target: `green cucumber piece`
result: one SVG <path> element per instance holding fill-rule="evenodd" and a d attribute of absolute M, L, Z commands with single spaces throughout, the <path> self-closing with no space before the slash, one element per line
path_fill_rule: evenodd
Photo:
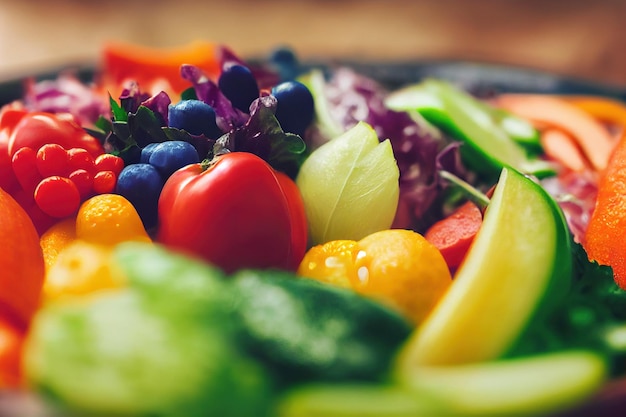
<path fill-rule="evenodd" d="M 415 366 L 450 365 L 492 360 L 503 356 L 513 347 L 530 323 L 549 311 L 569 289 L 571 283 L 572 267 L 571 237 L 564 216 L 555 201 L 541 186 L 515 170 L 504 168 L 485 213 L 484 221 L 464 262 L 459 268 L 449 290 L 404 347 L 401 356 L 401 366 L 408 370 Z"/>
<path fill-rule="evenodd" d="M 365 384 L 351 383 L 353 384 L 311 384 L 300 386 L 289 391 L 278 402 L 276 417 L 403 417 L 438 416 L 445 407 L 438 398 L 433 398 L 432 394 L 419 390 L 414 390 L 399 385 Z"/>
<path fill-rule="evenodd" d="M 307 385 L 293 389 L 280 399 L 277 415 L 282 417 L 398 417 L 435 416 L 525 416 L 558 412 L 581 404 L 598 390 L 607 379 L 607 368 L 603 356 L 589 351 L 570 351 L 485 363 L 446 367 L 431 367 L 418 369 L 393 384 L 378 385 L 354 384 L 329 385 L 325 384 Z"/>
<path fill-rule="evenodd" d="M 381 380 L 387 376 L 399 347 L 409 336 L 413 327 L 404 317 L 375 301 L 358 294 L 351 290 L 337 287 L 312 279 L 298 277 L 288 271 L 268 270 L 242 270 L 232 276 L 233 292 L 236 297 L 235 309 L 241 326 L 240 345 L 251 355 L 275 371 L 278 377 L 287 384 L 304 381 L 342 381 L 351 380 L 370 381 Z"/>
<path fill-rule="evenodd" d="M 442 415 L 505 416 L 524 416 L 553 413 L 581 404 L 598 390 L 607 380 L 608 368 L 604 357 L 596 352 L 580 350 L 582 351 L 567 351 L 496 361 L 446 367 L 427 367 L 416 369 L 410 375 L 404 374 L 403 382 L 426 397 L 439 398 L 449 408 Z"/>
<path fill-rule="evenodd" d="M 409 86 L 392 93 L 386 98 L 386 105 L 393 110 L 402 111 L 417 110 L 425 119 L 451 136 L 467 144 L 460 149 L 464 162 L 472 169 L 486 175 L 496 175 L 503 167 L 508 166 L 525 173 L 541 177 L 555 174 L 555 166 L 528 153 L 537 154 L 540 149 L 538 132 L 527 122 L 502 110 L 493 108 L 487 104 L 478 100 L 447 82 L 439 80 L 428 79 L 418 84 Z"/>

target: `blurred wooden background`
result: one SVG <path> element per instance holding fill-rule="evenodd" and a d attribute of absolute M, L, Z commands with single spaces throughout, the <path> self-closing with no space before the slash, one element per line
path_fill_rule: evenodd
<path fill-rule="evenodd" d="M 622 48 L 626 34 L 626 0 L 441 0 L 437 1 L 415 0 L 292 0 L 232 0 L 210 1 L 182 0 L 109 0 L 0 0 L 0 80 L 68 63 L 96 61 L 103 41 L 111 39 L 135 42 L 151 46 L 175 46 L 202 39 L 225 43 L 242 56 L 266 54 L 278 44 L 291 45 L 301 57 L 344 56 L 355 58 L 387 60 L 433 58 L 463 58 L 520 65 L 626 85 L 626 56 Z"/>

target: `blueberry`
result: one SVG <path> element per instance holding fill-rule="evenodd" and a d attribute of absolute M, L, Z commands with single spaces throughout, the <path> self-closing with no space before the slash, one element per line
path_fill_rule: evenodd
<path fill-rule="evenodd" d="M 281 80 L 286 81 L 295 79 L 299 72 L 299 62 L 293 50 L 288 47 L 279 47 L 272 51 L 269 57 L 269 61 L 275 68 L 278 72 Z"/>
<path fill-rule="evenodd" d="M 154 143 L 150 143 L 143 148 L 141 149 L 140 160 L 139 158 L 139 163 L 149 163 L 150 156 L 151 156 L 154 150 L 160 143 L 158 142 L 152 142 Z"/>
<path fill-rule="evenodd" d="M 166 141 L 155 146 L 149 158 L 149 163 L 157 169 L 164 179 L 166 179 L 177 170 L 187 165 L 200 162 L 200 158 L 194 146 L 187 142 L 183 141 Z"/>
<path fill-rule="evenodd" d="M 216 115 L 214 109 L 208 104 L 199 100 L 183 100 L 178 103 L 168 107 L 168 112 L 169 126 L 186 131 L 193 135 L 204 135 L 214 140 L 223 134 L 216 124 Z"/>
<path fill-rule="evenodd" d="M 303 84 L 294 80 L 281 83 L 276 86 L 272 89 L 272 93 L 277 99 L 276 117 L 284 131 L 294 133 L 301 136 L 312 121 L 314 116 L 314 100 L 312 95 L 308 88 Z"/>
<path fill-rule="evenodd" d="M 131 202 L 137 211 L 146 229 L 150 229 L 158 224 L 158 202 L 160 194 L 164 184 L 164 180 L 156 169 L 156 168 L 149 164 L 140 163 L 125 166 L 118 177 L 116 187 L 116 192 L 124 197 Z"/>
<path fill-rule="evenodd" d="M 218 85 L 222 93 L 230 100 L 234 107 L 247 113 L 252 102 L 259 97 L 259 88 L 256 79 L 248 67 L 237 64 L 226 65 L 218 79 Z"/>

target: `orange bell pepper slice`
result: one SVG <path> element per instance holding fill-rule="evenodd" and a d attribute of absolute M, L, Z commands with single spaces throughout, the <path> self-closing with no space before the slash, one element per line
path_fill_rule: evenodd
<path fill-rule="evenodd" d="M 600 177 L 595 208 L 590 218 L 584 239 L 583 245 L 588 255 L 589 259 L 603 265 L 610 265 L 613 269 L 615 281 L 622 289 L 626 289 L 626 134 L 623 134 L 611 158 L 607 169 Z"/>
<path fill-rule="evenodd" d="M 604 123 L 616 126 L 622 129 L 626 128 L 626 104 L 615 99 L 596 96 L 571 96 L 563 98 L 567 100 L 567 101 Z"/>
<path fill-rule="evenodd" d="M 189 82 L 181 78 L 180 73 L 181 64 L 190 64 L 199 67 L 210 79 L 218 76 L 221 70 L 220 65 L 220 46 L 210 42 L 196 41 L 183 46 L 168 48 L 156 48 L 135 44 L 114 41 L 110 41 L 104 45 L 102 53 L 102 81 L 105 86 L 117 92 L 123 84 L 129 81 L 136 81 L 143 91 L 149 91 L 154 84 L 165 81 L 174 93 L 180 93 L 190 86 Z"/>

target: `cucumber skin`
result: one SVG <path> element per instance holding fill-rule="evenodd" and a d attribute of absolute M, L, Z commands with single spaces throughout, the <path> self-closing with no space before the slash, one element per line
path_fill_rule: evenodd
<path fill-rule="evenodd" d="M 531 332 L 532 328 L 546 319 L 555 309 L 559 307 L 572 287 L 573 267 L 573 238 L 562 210 L 553 197 L 549 195 L 545 189 L 530 179 L 529 184 L 537 189 L 537 192 L 542 194 L 551 207 L 554 216 L 557 229 L 557 234 L 556 238 L 564 242 L 556 247 L 561 250 L 557 252 L 551 279 L 549 281 L 543 296 L 539 301 L 535 310 L 531 315 L 526 326 L 520 333 L 518 338 L 505 353 L 502 357 L 515 357 L 519 354 L 517 350 L 525 340 L 527 335 Z"/>

